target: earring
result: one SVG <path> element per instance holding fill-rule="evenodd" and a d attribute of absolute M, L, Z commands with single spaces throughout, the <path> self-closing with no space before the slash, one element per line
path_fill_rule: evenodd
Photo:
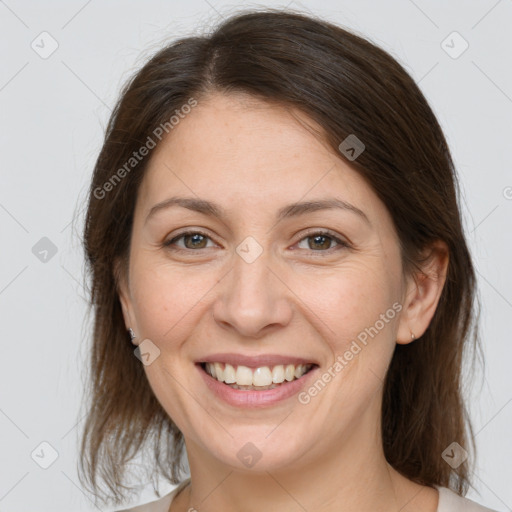
<path fill-rule="evenodd" d="M 411 333 L 411 340 L 414 341 L 415 337 L 414 333 Z"/>
<path fill-rule="evenodd" d="M 131 339 L 131 342 L 134 343 L 134 338 L 135 340 L 136 336 L 132 328 L 129 328 L 128 331 L 129 334 Z"/>

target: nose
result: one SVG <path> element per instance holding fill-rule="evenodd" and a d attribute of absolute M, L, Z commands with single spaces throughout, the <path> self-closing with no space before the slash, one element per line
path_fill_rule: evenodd
<path fill-rule="evenodd" d="M 290 298 L 292 294 L 276 270 L 272 269 L 264 252 L 256 260 L 249 263 L 235 253 L 233 258 L 234 262 L 231 271 L 219 283 L 218 294 L 213 305 L 213 317 L 217 324 L 225 329 L 234 331 L 239 336 L 251 338 L 258 338 L 289 324 L 292 318 L 293 310 Z"/>

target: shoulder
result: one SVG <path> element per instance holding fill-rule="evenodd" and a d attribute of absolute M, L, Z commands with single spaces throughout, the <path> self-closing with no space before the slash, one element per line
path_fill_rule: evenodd
<path fill-rule="evenodd" d="M 144 504 L 127 509 L 123 509 L 116 512 L 168 512 L 170 506 L 173 500 L 178 493 L 190 482 L 190 478 L 182 482 L 172 491 L 157 500 Z"/>
<path fill-rule="evenodd" d="M 497 511 L 487 508 L 467 498 L 459 496 L 459 495 L 447 487 L 435 486 L 439 492 L 439 502 L 437 512 L 497 512 Z"/>

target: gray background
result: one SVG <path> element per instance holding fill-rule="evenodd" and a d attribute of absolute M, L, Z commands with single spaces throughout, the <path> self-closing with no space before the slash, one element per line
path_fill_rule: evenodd
<path fill-rule="evenodd" d="M 47 2 L 0 0 L 0 71 L 1 153 L 0 223 L 3 242 L 0 254 L 0 295 L 2 362 L 0 377 L 0 511 L 36 510 L 41 511 L 95 510 L 89 496 L 81 489 L 76 473 L 78 434 L 83 423 L 80 414 L 84 360 L 87 354 L 91 320 L 86 318 L 86 292 L 83 288 L 83 260 L 79 242 L 86 191 L 110 111 L 122 85 L 142 63 L 166 41 L 195 32 L 241 8 L 262 5 L 242 2 L 229 4 L 213 0 L 124 2 L 120 1 Z M 499 511 L 511 510 L 512 402 L 510 371 L 512 348 L 508 319 L 512 316 L 511 227 L 512 201 L 511 142 L 512 88 L 511 55 L 512 2 L 508 0 L 457 1 L 395 0 L 389 1 L 326 0 L 288 3 L 268 2 L 263 5 L 310 10 L 367 37 L 394 55 L 419 83 L 439 119 L 451 148 L 461 181 L 465 227 L 477 269 L 482 303 L 481 333 L 487 365 L 467 395 L 479 453 L 477 471 L 468 497 Z M 59 455 L 46 470 L 39 465 L 51 462 L 52 449 L 40 443 L 48 442 Z M 140 502 L 155 498 L 147 487 L 140 494 Z M 52 44 L 59 44 L 55 52 L 48 56 Z M 162 493 L 172 488 L 162 485 Z"/>

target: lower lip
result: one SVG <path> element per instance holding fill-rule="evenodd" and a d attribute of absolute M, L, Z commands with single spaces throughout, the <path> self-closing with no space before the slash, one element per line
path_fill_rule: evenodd
<path fill-rule="evenodd" d="M 203 369 L 199 363 L 195 364 L 209 389 L 217 396 L 232 406 L 253 408 L 270 406 L 289 398 L 301 391 L 316 373 L 319 367 L 315 367 L 300 378 L 292 381 L 286 381 L 278 387 L 271 389 L 259 391 L 255 390 L 237 390 L 219 381 L 211 376 Z"/>

